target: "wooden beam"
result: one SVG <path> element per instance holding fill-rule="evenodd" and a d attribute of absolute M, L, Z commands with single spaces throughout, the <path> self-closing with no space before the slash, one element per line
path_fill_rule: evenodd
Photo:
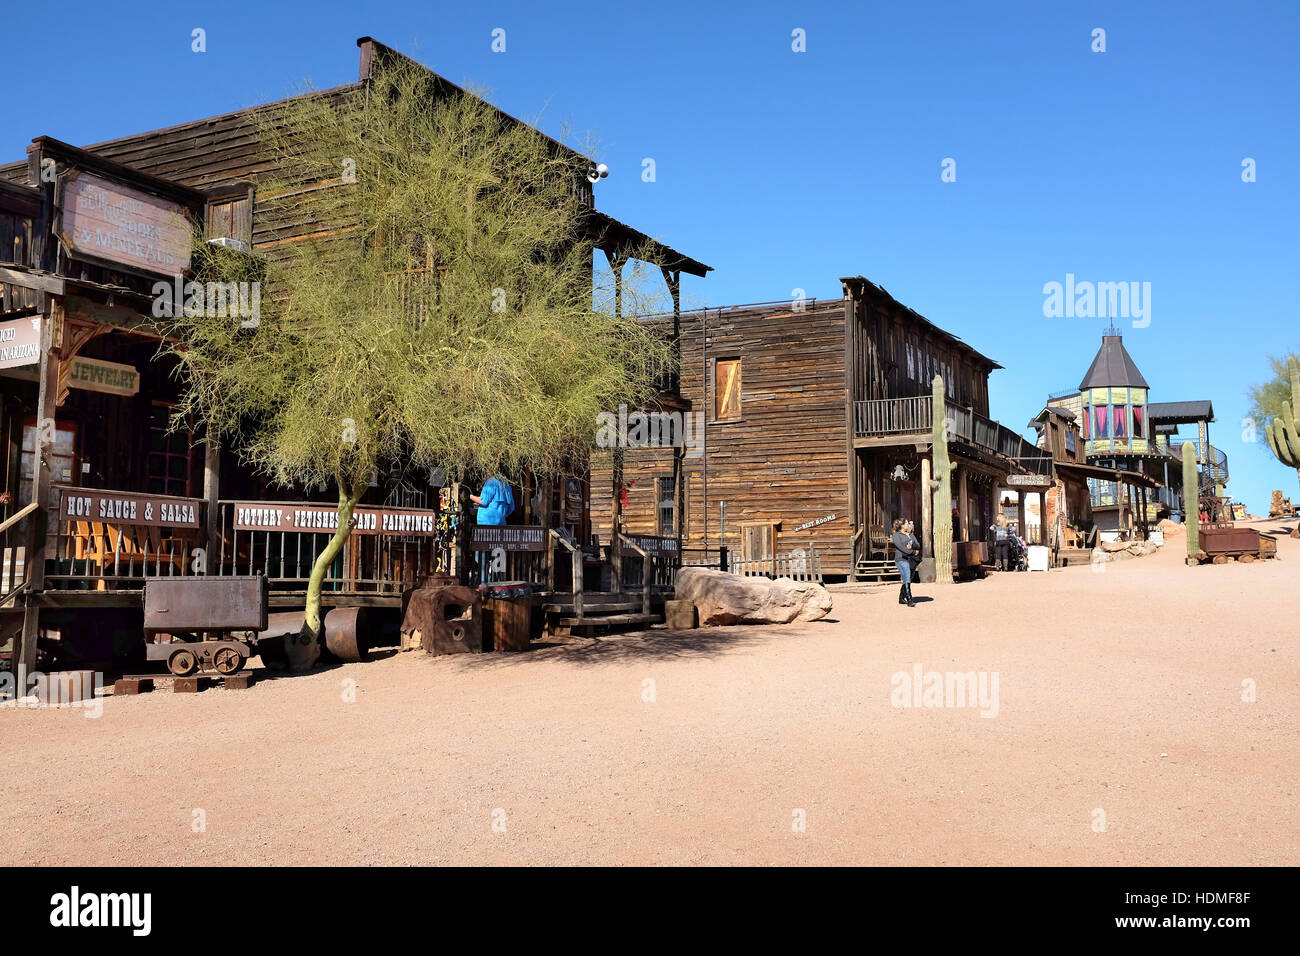
<path fill-rule="evenodd" d="M 43 273 L 36 273 L 4 267 L 0 267 L 0 282 L 61 296 L 65 294 L 65 280 L 56 276 Z"/>

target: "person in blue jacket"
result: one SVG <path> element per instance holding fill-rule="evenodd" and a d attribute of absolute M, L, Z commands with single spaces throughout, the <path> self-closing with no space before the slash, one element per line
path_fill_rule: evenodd
<path fill-rule="evenodd" d="M 512 492 L 508 483 L 497 475 L 486 480 L 480 495 L 470 495 L 471 501 L 478 506 L 476 520 L 478 525 L 493 526 L 504 525 L 508 516 L 513 512 L 515 505 Z"/>

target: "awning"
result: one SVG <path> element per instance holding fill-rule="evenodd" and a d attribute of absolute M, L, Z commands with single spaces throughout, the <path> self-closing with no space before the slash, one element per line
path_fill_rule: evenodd
<path fill-rule="evenodd" d="M 1079 479 L 1096 478 L 1101 480 L 1116 481 L 1153 489 L 1163 488 L 1163 484 L 1154 478 L 1143 473 L 1123 470 L 1117 470 L 1089 464 L 1056 462 L 1055 467 L 1058 474 L 1073 475 Z"/>

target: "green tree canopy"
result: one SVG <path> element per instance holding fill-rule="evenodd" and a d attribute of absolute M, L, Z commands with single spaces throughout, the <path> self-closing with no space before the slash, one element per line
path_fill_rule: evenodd
<path fill-rule="evenodd" d="M 580 185 L 589 163 L 475 96 L 448 87 L 417 64 L 401 61 L 377 72 L 362 92 L 307 94 L 254 111 L 269 167 L 256 183 L 258 224 L 273 231 L 254 257 L 204 246 L 196 278 L 215 282 L 262 278 L 261 312 L 256 326 L 203 314 L 177 316 L 163 324 L 175 341 L 186 391 L 178 414 L 194 414 L 256 469 L 283 485 L 337 484 L 341 532 L 316 562 L 308 592 L 308 630 L 320 634 L 319 591 L 326 570 L 343 544 L 354 507 L 380 462 L 398 461 L 408 468 L 445 468 L 450 475 L 560 471 L 592 448 L 597 413 L 650 398 L 654 377 L 670 368 L 664 341 L 607 306 L 613 290 L 593 288 L 593 246 L 586 232 Z M 623 279 L 624 313 L 648 309 L 643 284 L 635 273 Z"/>

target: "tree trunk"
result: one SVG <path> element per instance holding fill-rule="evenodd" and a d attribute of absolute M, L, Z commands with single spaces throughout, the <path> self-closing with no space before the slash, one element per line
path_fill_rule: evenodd
<path fill-rule="evenodd" d="M 284 638 L 291 670 L 309 670 L 320 657 L 324 634 L 321 596 L 324 579 L 331 565 L 341 552 L 350 534 L 354 510 L 368 483 L 361 481 L 349 490 L 345 482 L 339 481 L 338 523 L 336 531 L 313 565 L 307 588 L 304 624 L 301 633 L 288 635 Z"/>

